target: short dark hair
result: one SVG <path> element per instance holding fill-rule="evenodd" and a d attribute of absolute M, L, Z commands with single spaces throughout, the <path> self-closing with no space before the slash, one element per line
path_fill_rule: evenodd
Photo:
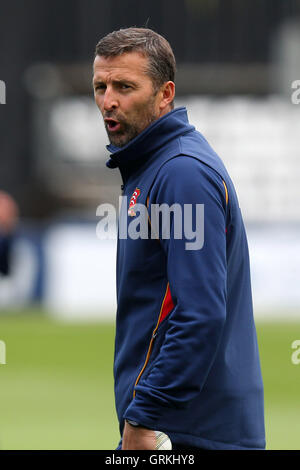
<path fill-rule="evenodd" d="M 128 52 L 140 52 L 144 57 L 148 58 L 147 74 L 151 77 L 155 91 L 157 90 L 167 81 L 174 81 L 176 68 L 176 63 L 173 51 L 168 41 L 163 37 L 151 29 L 145 28 L 130 27 L 109 33 L 99 41 L 96 47 L 95 56 L 112 57 Z"/>

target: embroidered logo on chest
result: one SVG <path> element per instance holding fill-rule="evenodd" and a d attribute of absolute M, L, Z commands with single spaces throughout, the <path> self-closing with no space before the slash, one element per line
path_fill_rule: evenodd
<path fill-rule="evenodd" d="M 134 210 L 134 208 L 137 202 L 137 198 L 139 197 L 140 193 L 140 189 L 138 188 L 136 188 L 131 197 L 128 210 L 128 215 L 132 217 L 136 216 L 136 214 Z"/>

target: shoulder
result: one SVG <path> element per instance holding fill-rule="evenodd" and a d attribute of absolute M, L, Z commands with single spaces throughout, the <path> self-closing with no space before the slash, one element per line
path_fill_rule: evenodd
<path fill-rule="evenodd" d="M 213 169 L 195 157 L 182 154 L 170 159 L 162 165 L 156 177 L 152 190 L 152 194 L 161 194 L 168 195 L 175 200 L 182 195 L 184 195 L 184 200 L 204 199 L 211 198 L 217 199 L 223 204 L 225 200 L 224 185 L 221 176 Z"/>
<path fill-rule="evenodd" d="M 195 185 L 200 191 L 200 188 L 207 188 L 207 190 L 211 189 L 214 187 L 218 190 L 224 191 L 224 186 L 222 178 L 213 168 L 199 160 L 198 158 L 182 154 L 171 159 L 164 163 L 158 172 L 156 180 L 159 185 L 161 183 L 174 186 L 175 184 L 180 188 L 194 187 Z"/>
<path fill-rule="evenodd" d="M 189 155 L 181 154 L 166 161 L 161 167 L 158 173 L 157 177 L 162 178 L 173 179 L 183 181 L 187 180 L 188 182 L 192 177 L 192 180 L 197 179 L 199 182 L 199 179 L 204 180 L 206 179 L 217 182 L 222 182 L 222 178 L 214 169 L 197 158 Z"/>

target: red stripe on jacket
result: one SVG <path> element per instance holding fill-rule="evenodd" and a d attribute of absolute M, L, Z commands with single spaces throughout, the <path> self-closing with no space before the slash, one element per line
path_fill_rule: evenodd
<path fill-rule="evenodd" d="M 168 284 L 166 293 L 162 307 L 161 314 L 159 320 L 159 324 L 163 321 L 172 310 L 174 308 L 174 304 L 171 295 L 169 284 Z"/>

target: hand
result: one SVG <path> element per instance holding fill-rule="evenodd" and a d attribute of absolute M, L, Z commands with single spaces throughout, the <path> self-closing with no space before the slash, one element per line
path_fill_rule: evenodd
<path fill-rule="evenodd" d="M 123 433 L 122 446 L 122 450 L 155 450 L 156 440 L 155 431 L 141 427 L 137 427 L 130 425 L 126 420 Z"/>

